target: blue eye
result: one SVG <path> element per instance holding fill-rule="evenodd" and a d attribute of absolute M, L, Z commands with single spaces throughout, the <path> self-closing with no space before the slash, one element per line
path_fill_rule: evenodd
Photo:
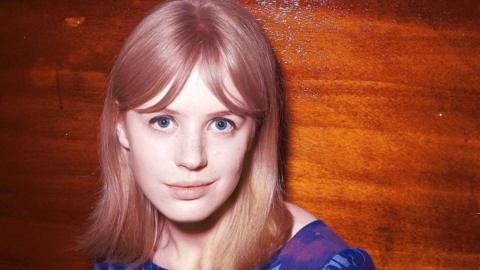
<path fill-rule="evenodd" d="M 171 126 L 173 119 L 172 121 L 171 117 L 165 116 L 159 116 L 150 120 L 150 123 L 156 127 L 156 128 L 165 129 Z"/>
<path fill-rule="evenodd" d="M 218 118 L 213 121 L 214 128 L 219 131 L 229 131 L 234 127 L 234 123 L 230 120 L 223 118 Z"/>

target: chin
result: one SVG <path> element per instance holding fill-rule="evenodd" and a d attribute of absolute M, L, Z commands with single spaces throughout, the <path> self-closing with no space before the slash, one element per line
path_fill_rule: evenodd
<path fill-rule="evenodd" d="M 174 209 L 174 211 L 163 212 L 163 214 L 167 219 L 177 223 L 197 223 L 201 222 L 206 221 L 211 217 L 214 211 L 209 209 L 205 209 L 205 207 L 201 208 L 186 207 L 184 208 Z"/>
<path fill-rule="evenodd" d="M 176 215 L 174 216 L 165 216 L 167 219 L 176 223 L 186 223 L 184 224 L 193 223 L 199 223 L 204 221 L 208 219 L 208 216 L 190 216 L 180 215 Z"/>

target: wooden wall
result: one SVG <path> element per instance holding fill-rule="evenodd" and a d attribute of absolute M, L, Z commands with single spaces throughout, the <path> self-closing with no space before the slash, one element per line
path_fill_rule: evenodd
<path fill-rule="evenodd" d="M 375 0 L 325 1 L 242 1 L 264 24 L 277 52 L 283 71 L 288 100 L 290 135 L 288 178 L 288 198 L 310 210 L 332 227 L 352 245 L 365 248 L 371 253 L 379 269 L 480 269 L 480 5 L 478 1 Z M 0 1 L 0 269 L 91 269 L 90 259 L 75 248 L 75 236 L 81 232 L 99 187 L 99 171 L 96 150 L 96 133 L 107 73 L 126 36 L 156 1 L 32 1 Z"/>

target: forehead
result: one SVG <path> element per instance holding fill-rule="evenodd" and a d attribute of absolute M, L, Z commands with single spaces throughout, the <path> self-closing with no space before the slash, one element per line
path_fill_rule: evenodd
<path fill-rule="evenodd" d="M 192 70 L 184 86 L 170 104 L 166 105 L 166 108 L 178 110 L 192 111 L 193 112 L 198 111 L 229 110 L 225 104 L 217 97 L 204 79 L 197 64 Z M 231 80 L 230 76 L 225 75 L 221 87 L 223 93 L 228 100 L 238 106 L 245 107 L 245 102 L 240 93 Z M 137 108 L 135 109 L 145 110 L 154 107 L 164 99 L 173 83 L 173 79 L 170 83 L 155 96 Z"/>

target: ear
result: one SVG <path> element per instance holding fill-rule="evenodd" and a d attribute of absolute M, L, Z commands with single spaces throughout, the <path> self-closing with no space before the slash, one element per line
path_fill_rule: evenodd
<path fill-rule="evenodd" d="M 118 140 L 122 147 L 123 147 L 128 150 L 130 149 L 128 136 L 127 135 L 124 118 L 123 117 L 119 117 L 119 118 L 117 121 L 116 128 L 116 132 Z"/>

